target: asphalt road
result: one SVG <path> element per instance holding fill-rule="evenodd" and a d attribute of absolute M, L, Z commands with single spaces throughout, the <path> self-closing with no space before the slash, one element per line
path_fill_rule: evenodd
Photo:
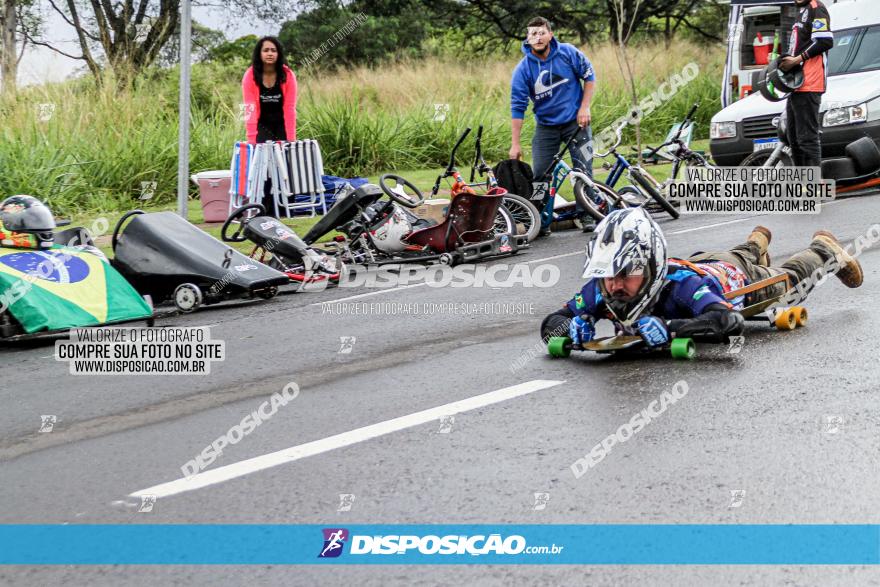
<path fill-rule="evenodd" d="M 271 301 L 220 306 L 160 321 L 159 326 L 211 326 L 211 338 L 225 341 L 227 357 L 204 376 L 72 376 L 45 343 L 0 349 L 5 384 L 0 389 L 0 523 L 294 523 L 298 524 L 449 523 L 880 523 L 880 418 L 875 397 L 880 384 L 876 314 L 880 284 L 878 247 L 862 253 L 865 285 L 849 291 L 833 277 L 810 294 L 808 327 L 781 333 L 763 323 L 749 323 L 741 352 L 702 344 L 697 360 L 683 363 L 659 355 L 631 359 L 580 354 L 567 360 L 548 359 L 539 343 L 539 322 L 580 288 L 584 236 L 567 230 L 536 242 L 528 252 L 496 263 L 557 266 L 559 282 L 549 288 L 436 288 L 423 285 L 389 290 L 349 288 L 281 296 Z M 407 584 L 705 584 L 880 584 L 879 571 L 857 567 L 353 567 L 107 567 L 0 568 L 0 585 L 315 584 L 346 582 L 370 585 Z M 679 221 L 661 220 L 673 255 L 730 247 L 742 241 L 757 222 L 773 230 L 772 256 L 780 260 L 806 246 L 814 230 L 826 228 L 843 240 L 855 239 L 880 219 L 880 196 L 835 201 L 818 216 L 684 216 Z M 210 469 L 222 472 L 196 489 L 179 482 L 182 466 L 291 381 L 302 390 L 296 398 L 234 446 L 227 447 Z M 572 463 L 680 380 L 687 383 L 688 394 L 578 480 L 569 469 Z M 424 312 L 424 305 L 518 303 L 514 314 Z M 280 463 L 264 456 L 309 443 L 310 450 Z M 151 512 L 138 512 L 138 493 L 160 494 Z M 41 415 L 56 415 L 53 431 L 40 433 Z M 550 494 L 545 509 L 535 509 L 535 492 Z M 506 399 L 489 393 L 513 387 L 518 395 Z M 342 494 L 354 495 L 350 509 L 340 508 Z M 339 446 L 323 439 L 349 432 Z M 417 316 L 391 304 L 415 304 Z M 343 348 L 340 337 L 355 338 Z"/>

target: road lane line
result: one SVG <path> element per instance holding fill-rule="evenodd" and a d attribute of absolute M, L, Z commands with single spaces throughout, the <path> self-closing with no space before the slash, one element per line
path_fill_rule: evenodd
<path fill-rule="evenodd" d="M 538 259 L 526 262 L 526 264 L 530 264 L 567 257 L 571 256 L 580 255 L 584 254 L 584 251 L 577 251 L 573 252 L 551 256 L 549 257 Z"/>
<path fill-rule="evenodd" d="M 669 232 L 670 235 L 682 234 L 701 230 L 715 227 L 720 226 L 752 220 L 758 217 L 757 215 L 743 218 L 700 226 L 693 228 L 676 231 Z"/>
<path fill-rule="evenodd" d="M 427 285 L 429 282 L 399 286 L 392 288 L 385 288 L 372 292 L 354 295 L 347 297 L 319 302 L 312 303 L 310 306 L 319 306 L 356 299 L 367 297 L 389 292 L 423 286 Z"/>
<path fill-rule="evenodd" d="M 131 493 L 130 497 L 154 496 L 158 499 L 206 487 L 294 461 L 358 443 L 395 432 L 437 420 L 442 416 L 452 415 L 477 409 L 559 385 L 565 381 L 547 380 L 534 380 L 508 387 L 349 431 L 332 436 L 205 471 L 192 476 L 157 485 Z"/>

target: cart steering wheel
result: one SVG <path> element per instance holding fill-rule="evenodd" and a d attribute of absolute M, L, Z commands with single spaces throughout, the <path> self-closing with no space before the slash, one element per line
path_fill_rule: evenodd
<path fill-rule="evenodd" d="M 221 229 L 221 237 L 224 242 L 243 242 L 247 240 L 242 234 L 248 221 L 239 221 L 239 225 L 236 231 L 230 236 L 226 233 L 232 223 L 244 217 L 245 213 L 251 210 L 257 210 L 257 216 L 265 215 L 265 208 L 260 203 L 254 203 L 242 207 L 234 211 L 227 219 L 224 223 Z"/>
<path fill-rule="evenodd" d="M 420 205 L 424 202 L 424 196 L 421 191 L 410 182 L 404 178 L 400 176 L 392 174 L 385 174 L 380 177 L 379 184 L 384 193 L 394 202 L 408 208 L 414 208 Z M 393 189 L 387 185 L 386 180 L 393 180 L 395 183 Z M 414 195 L 406 193 L 405 187 L 412 191 Z"/>

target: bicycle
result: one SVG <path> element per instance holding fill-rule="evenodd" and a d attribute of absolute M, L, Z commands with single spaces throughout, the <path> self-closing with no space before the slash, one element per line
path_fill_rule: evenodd
<path fill-rule="evenodd" d="M 528 241 L 533 241 L 538 235 L 541 227 L 539 211 L 530 201 L 519 195 L 507 192 L 503 195 L 502 204 L 512 216 L 517 228 L 522 226 Z M 468 185 L 472 187 L 485 187 L 487 193 L 493 193 L 492 191 L 500 188 L 492 168 L 483 159 L 481 141 L 484 125 L 480 125 L 477 132 L 475 147 L 475 154 Z M 483 183 L 474 183 L 477 172 L 481 178 L 484 174 L 487 180 Z"/>
<path fill-rule="evenodd" d="M 645 198 L 644 206 L 648 208 L 646 195 L 652 199 L 675 220 L 681 215 L 676 209 L 662 194 L 667 184 L 672 182 L 675 178 L 671 178 L 662 184 L 640 166 L 631 164 L 623 155 L 616 151 L 622 141 L 622 136 L 621 132 L 624 125 L 622 124 L 615 129 L 616 141 L 606 153 L 595 152 L 597 157 L 604 158 L 613 155 L 615 162 L 613 166 L 606 164 L 602 166 L 611 171 L 606 179 L 606 184 L 613 189 L 625 172 L 633 186 L 626 186 L 619 191 L 622 197 L 626 194 L 636 198 Z M 665 143 L 653 151 L 655 152 L 667 144 Z M 691 117 L 696 108 L 694 107 L 689 115 Z M 675 167 L 673 171 L 677 174 L 679 168 Z M 680 133 L 676 137 L 677 140 Z"/>
<path fill-rule="evenodd" d="M 535 190 L 531 199 L 537 202 L 549 198 L 541 213 L 543 219 L 551 218 L 554 211 L 554 199 L 559 188 L 567 178 L 572 185 L 576 203 L 580 205 L 584 211 L 597 221 L 601 221 L 607 213 L 615 209 L 634 206 L 611 187 L 594 180 L 582 170 L 570 167 L 563 159 L 566 152 L 570 149 L 579 133 L 574 133 L 560 150 L 556 154 L 544 172 L 535 183 Z M 574 218 L 578 214 L 573 204 L 571 210 L 567 210 L 554 219 L 560 221 Z M 549 190 L 549 196 L 545 190 Z"/>

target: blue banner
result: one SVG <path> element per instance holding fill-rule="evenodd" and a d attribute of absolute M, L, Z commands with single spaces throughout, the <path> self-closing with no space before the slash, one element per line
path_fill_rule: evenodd
<path fill-rule="evenodd" d="M 626 564 L 693 565 L 697 564 L 828 565 L 880 565 L 880 525 L 354 525 L 336 526 L 314 525 L 4 525 L 0 527 L 0 564 L 51 565 L 144 564 Z"/>

